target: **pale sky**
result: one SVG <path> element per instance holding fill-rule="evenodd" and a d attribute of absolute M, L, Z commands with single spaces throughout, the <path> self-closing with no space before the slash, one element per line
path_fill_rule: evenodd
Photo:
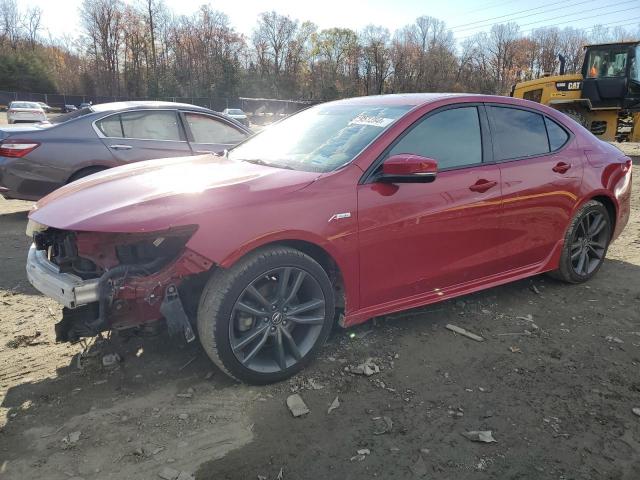
<path fill-rule="evenodd" d="M 589 29 L 598 24 L 631 28 L 640 26 L 640 0 L 531 0 L 526 2 L 519 0 L 440 0 L 210 0 L 164 0 L 165 4 L 177 14 L 191 15 L 203 3 L 209 3 L 213 8 L 225 12 L 237 30 L 249 36 L 261 11 L 273 10 L 301 21 L 311 20 L 321 28 L 346 27 L 358 30 L 369 24 L 383 25 L 391 31 L 413 22 L 418 16 L 429 15 L 445 21 L 459 40 L 479 31 L 488 30 L 493 23 L 500 23 L 512 20 L 521 25 L 521 30 L 527 33 L 533 29 L 544 26 L 573 27 Z M 74 36 L 80 33 L 78 9 L 83 0 L 17 0 L 21 8 L 37 5 L 42 9 L 43 33 L 58 37 L 67 34 Z M 126 3 L 135 4 L 141 0 L 125 0 Z"/>

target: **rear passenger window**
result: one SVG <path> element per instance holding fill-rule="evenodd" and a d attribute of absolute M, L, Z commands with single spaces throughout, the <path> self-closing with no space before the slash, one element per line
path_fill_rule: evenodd
<path fill-rule="evenodd" d="M 170 111 L 141 111 L 139 112 L 129 112 L 120 114 L 125 139 L 126 138 L 152 140 L 163 140 L 178 141 L 182 140 L 176 112 Z"/>
<path fill-rule="evenodd" d="M 434 114 L 426 118 L 408 132 L 391 150 L 388 156 L 404 153 L 415 154 L 435 159 L 438 163 L 438 168 L 442 169 L 482 163 L 482 150 L 481 133 L 478 112 L 476 107 L 463 107 L 450 109 Z"/>
<path fill-rule="evenodd" d="M 107 137 L 118 138 L 122 138 L 123 136 L 120 119 L 120 115 L 113 115 L 96 122 L 96 125 L 103 134 Z"/>
<path fill-rule="evenodd" d="M 545 122 L 549 139 L 549 142 L 551 151 L 555 151 L 561 148 L 568 140 L 569 136 L 565 130 L 556 123 L 545 116 Z"/>
<path fill-rule="evenodd" d="M 238 143 L 246 138 L 247 134 L 237 129 L 226 124 L 219 120 L 205 115 L 193 113 L 185 113 L 185 118 L 193 136 L 195 143 L 216 144 L 233 144 Z"/>
<path fill-rule="evenodd" d="M 543 115 L 519 109 L 499 107 L 490 107 L 493 123 L 494 154 L 496 160 L 505 160 L 549 153 L 549 144 Z"/>

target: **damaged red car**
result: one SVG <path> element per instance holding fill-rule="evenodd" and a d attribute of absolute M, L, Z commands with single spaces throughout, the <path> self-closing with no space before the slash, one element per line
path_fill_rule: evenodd
<path fill-rule="evenodd" d="M 34 287 L 64 305 L 62 321 L 56 325 L 57 340 L 72 341 L 104 331 L 138 328 L 160 321 L 189 342 L 198 336 L 207 354 L 223 371 L 237 379 L 257 384 L 283 380 L 303 368 L 316 354 L 336 322 L 346 328 L 374 317 L 447 299 L 544 272 L 571 283 L 585 282 L 601 268 L 609 245 L 626 225 L 630 210 L 631 160 L 561 113 L 530 101 L 491 96 L 430 94 L 361 97 L 318 105 L 281 121 L 222 155 L 148 161 L 111 169 L 65 186 L 40 201 L 30 214 L 28 234 L 33 237 L 26 273 Z"/>

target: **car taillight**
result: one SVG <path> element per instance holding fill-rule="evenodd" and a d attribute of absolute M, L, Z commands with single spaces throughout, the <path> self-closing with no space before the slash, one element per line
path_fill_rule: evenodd
<path fill-rule="evenodd" d="M 23 157 L 38 147 L 40 143 L 31 141 L 23 140 L 6 140 L 0 143 L 0 156 L 19 158 L 19 157 Z"/>

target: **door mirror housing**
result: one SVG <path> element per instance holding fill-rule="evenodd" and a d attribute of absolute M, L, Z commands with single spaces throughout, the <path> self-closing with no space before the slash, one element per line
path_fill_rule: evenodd
<path fill-rule="evenodd" d="M 428 183 L 434 181 L 436 177 L 438 166 L 437 161 L 431 158 L 413 154 L 397 154 L 391 156 L 384 161 L 382 165 L 382 170 L 375 180 L 390 183 Z"/>

